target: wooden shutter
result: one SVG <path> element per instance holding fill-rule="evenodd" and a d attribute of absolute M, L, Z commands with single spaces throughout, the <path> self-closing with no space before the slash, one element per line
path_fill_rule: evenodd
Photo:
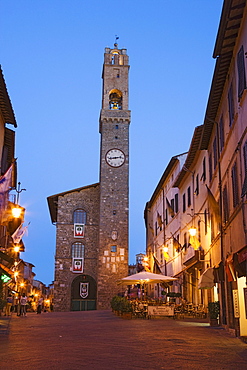
<path fill-rule="evenodd" d="M 242 46 L 239 51 L 237 57 L 238 78 L 238 96 L 240 99 L 242 95 L 244 90 L 246 87 L 246 80 L 245 67 L 244 54 L 244 50 L 243 46 Z"/>
<path fill-rule="evenodd" d="M 233 165 L 231 174 L 232 176 L 232 186 L 233 202 L 233 206 L 234 208 L 238 205 L 239 201 L 238 187 L 237 170 L 237 165 L 236 161 L 234 165 Z"/>

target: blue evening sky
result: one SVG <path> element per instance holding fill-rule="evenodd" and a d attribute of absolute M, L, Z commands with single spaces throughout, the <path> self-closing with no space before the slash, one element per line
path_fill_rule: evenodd
<path fill-rule="evenodd" d="M 132 117 L 130 127 L 130 226 L 129 263 L 134 263 L 136 253 L 145 252 L 145 231 L 143 214 L 146 203 L 150 198 L 171 157 L 188 150 L 194 129 L 203 122 L 215 61 L 212 56 L 223 0 L 125 0 L 121 2 L 93 0 L 2 0 L 0 7 L 1 16 L 0 31 L 0 61 L 18 124 L 16 132 L 16 156 L 18 160 L 18 179 L 25 190 L 20 195 L 20 204 L 26 208 L 26 224 L 30 222 L 28 234 L 24 238 L 26 250 L 20 257 L 35 265 L 36 278 L 49 285 L 54 278 L 55 227 L 51 222 L 46 198 L 51 195 L 99 182 L 99 148 L 100 138 L 98 124 L 101 102 L 103 53 L 106 46 L 113 47 L 115 35 L 119 35 L 118 48 L 127 48 L 131 67 L 129 83 L 130 96 L 129 105 Z"/>

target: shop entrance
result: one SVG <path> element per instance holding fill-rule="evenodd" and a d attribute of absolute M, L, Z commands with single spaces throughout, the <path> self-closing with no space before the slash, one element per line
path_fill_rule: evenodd
<path fill-rule="evenodd" d="M 96 310 L 96 301 L 97 287 L 96 282 L 91 276 L 82 274 L 84 275 L 82 275 L 77 276 L 72 282 L 71 287 L 71 311 L 79 311 Z"/>

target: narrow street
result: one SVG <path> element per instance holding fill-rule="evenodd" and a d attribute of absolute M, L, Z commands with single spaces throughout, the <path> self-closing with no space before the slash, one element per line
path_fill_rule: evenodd
<path fill-rule="evenodd" d="M 39 315 L 29 312 L 26 317 L 18 317 L 13 313 L 8 326 L 6 319 L 1 320 L 7 325 L 1 326 L 0 335 L 0 368 L 5 370 L 62 369 L 110 369 L 114 370 L 123 369 L 201 369 L 234 369 L 243 370 L 247 368 L 247 345 L 237 338 L 233 337 L 221 328 L 212 328 L 205 322 L 195 322 L 187 320 L 174 320 L 170 318 L 146 320 L 140 319 L 124 320 L 113 315 L 112 311 L 86 311 L 82 312 L 46 313 Z"/>

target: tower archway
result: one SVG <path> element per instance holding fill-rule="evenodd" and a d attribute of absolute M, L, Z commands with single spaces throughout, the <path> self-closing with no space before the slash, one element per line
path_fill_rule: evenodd
<path fill-rule="evenodd" d="M 71 287 L 71 311 L 80 311 L 95 310 L 96 308 L 97 291 L 97 287 L 95 279 L 89 275 L 83 274 L 81 274 L 75 278 L 72 282 Z"/>
<path fill-rule="evenodd" d="M 120 90 L 116 89 L 112 89 L 109 93 L 109 109 L 113 109 L 120 110 L 122 109 L 122 94 Z"/>

